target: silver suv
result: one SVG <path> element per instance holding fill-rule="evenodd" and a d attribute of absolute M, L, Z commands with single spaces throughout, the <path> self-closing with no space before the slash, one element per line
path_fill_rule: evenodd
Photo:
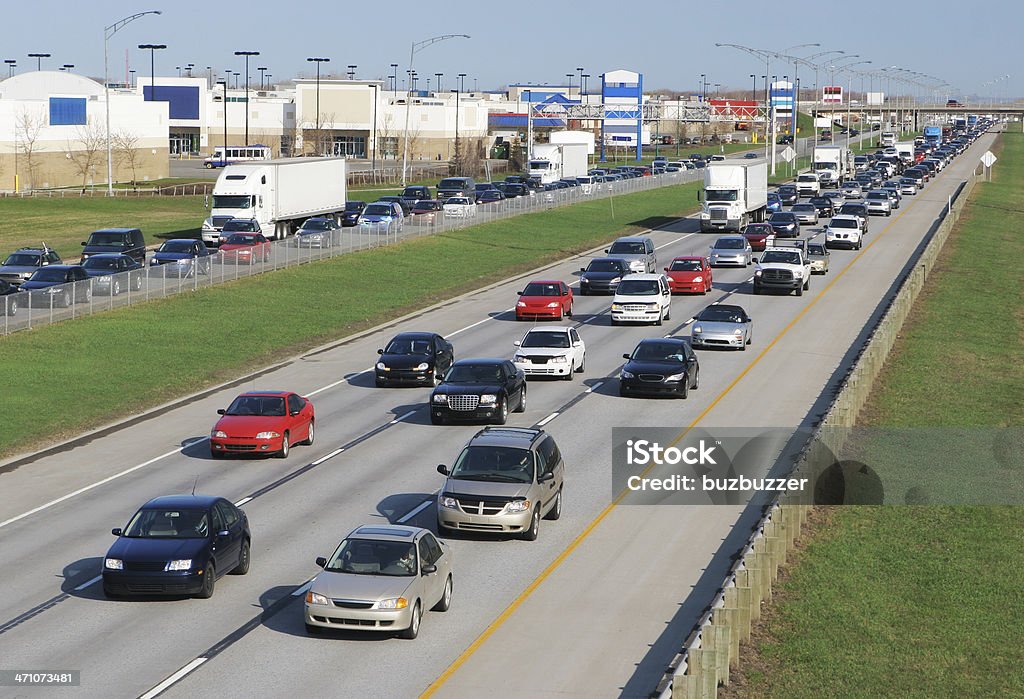
<path fill-rule="evenodd" d="M 541 519 L 557 520 L 561 515 L 564 466 L 560 452 L 553 438 L 542 429 L 499 427 L 491 427 L 478 432 L 463 449 L 452 467 L 441 464 L 436 469 L 448 478 L 439 492 L 437 504 L 439 534 L 452 529 L 481 532 L 512 533 L 531 541 L 537 538 Z"/>

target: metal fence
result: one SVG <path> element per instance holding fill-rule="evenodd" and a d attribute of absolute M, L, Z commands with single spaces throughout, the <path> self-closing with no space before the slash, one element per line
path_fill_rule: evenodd
<path fill-rule="evenodd" d="M 49 324 L 148 301 L 289 267 L 416 238 L 504 220 L 524 214 L 542 212 L 582 202 L 601 199 L 700 180 L 704 176 L 700 170 L 687 171 L 540 192 L 491 204 L 475 205 L 466 216 L 445 215 L 442 211 L 406 217 L 402 223 L 361 225 L 321 233 L 316 236 L 294 236 L 246 251 L 211 252 L 209 257 L 159 265 L 151 264 L 145 269 L 93 277 L 86 281 L 0 296 L 0 326 L 4 335 Z"/>

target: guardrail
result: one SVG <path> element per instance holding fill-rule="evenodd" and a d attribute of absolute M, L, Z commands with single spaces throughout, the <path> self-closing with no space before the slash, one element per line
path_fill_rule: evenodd
<path fill-rule="evenodd" d="M 780 494 L 769 503 L 707 609 L 684 642 L 652 696 L 661 699 L 714 699 L 719 685 L 729 686 L 730 671 L 739 665 L 739 643 L 749 641 L 753 623 L 760 618 L 762 601 L 770 600 L 774 583 L 805 522 L 810 505 L 807 494 Z M 839 388 L 824 418 L 802 449 L 793 469 L 793 477 L 815 477 L 816 445 L 826 447 L 834 454 L 839 452 L 858 417 L 910 311 L 974 187 L 981 178 L 976 169 L 949 200 L 948 204 L 935 220 L 912 262 L 904 273 L 898 289 L 881 316 Z"/>
<path fill-rule="evenodd" d="M 475 207 L 471 216 L 446 216 L 443 212 L 407 217 L 403 224 L 356 226 L 323 233 L 320 239 L 292 236 L 246 253 L 234 251 L 214 252 L 210 256 L 177 264 L 153 265 L 143 269 L 117 273 L 78 282 L 0 296 L 0 331 L 5 335 L 42 326 L 55 322 L 89 315 L 288 267 L 421 237 L 588 201 L 697 181 L 704 177 L 700 169 L 596 184 L 549 191 Z"/>

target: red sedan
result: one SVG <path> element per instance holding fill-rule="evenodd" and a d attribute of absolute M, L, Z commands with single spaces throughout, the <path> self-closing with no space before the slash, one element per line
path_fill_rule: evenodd
<path fill-rule="evenodd" d="M 560 320 L 565 316 L 572 317 L 573 291 L 562 281 L 533 281 L 528 284 L 524 290 L 518 293 L 520 297 L 516 305 L 516 320 L 548 318 Z"/>
<path fill-rule="evenodd" d="M 712 289 L 713 280 L 711 267 L 707 258 L 696 256 L 681 256 L 673 259 L 670 266 L 665 268 L 665 272 L 668 278 L 670 290 L 674 293 L 680 292 L 705 294 Z"/>
<path fill-rule="evenodd" d="M 221 417 L 212 429 L 210 439 L 212 456 L 218 458 L 230 453 L 271 453 L 281 458 L 286 458 L 292 445 L 297 444 L 312 445 L 314 438 L 315 413 L 313 405 L 305 398 L 291 392 L 267 391 L 244 393 L 237 397 L 228 408 L 217 410 Z"/>
<path fill-rule="evenodd" d="M 753 251 L 764 251 L 769 241 L 774 239 L 775 233 L 770 223 L 751 223 L 744 228 L 742 234 L 750 244 Z"/>
<path fill-rule="evenodd" d="M 219 247 L 220 253 L 225 261 L 248 264 L 259 261 L 267 262 L 270 258 L 271 252 L 271 243 L 263 234 L 255 233 L 231 233 Z"/>

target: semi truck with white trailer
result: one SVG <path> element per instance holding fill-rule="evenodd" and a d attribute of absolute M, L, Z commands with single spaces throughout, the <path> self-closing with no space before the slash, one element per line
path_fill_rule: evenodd
<path fill-rule="evenodd" d="M 545 144 L 533 144 L 528 165 L 528 174 L 532 177 L 537 177 L 545 184 L 565 178 L 574 178 L 587 175 L 589 163 L 589 156 L 595 153 L 594 137 L 592 133 L 580 131 L 554 131 L 549 136 L 549 142 Z"/>
<path fill-rule="evenodd" d="M 703 201 L 700 219 L 702 232 L 715 231 L 742 231 L 748 223 L 764 221 L 766 216 L 768 171 L 767 161 L 762 160 L 734 160 L 716 161 L 709 163 L 705 170 L 704 189 L 698 193 L 698 198 Z"/>
<path fill-rule="evenodd" d="M 232 218 L 256 219 L 267 238 L 282 239 L 296 231 L 306 219 L 316 216 L 333 216 L 339 219 L 345 208 L 347 195 L 346 162 L 343 158 L 288 158 L 226 166 L 217 179 L 212 194 L 212 206 L 210 215 L 202 225 L 201 233 L 204 242 L 218 244 L 223 225 Z"/>
<path fill-rule="evenodd" d="M 853 176 L 854 172 L 853 156 L 849 148 L 842 146 L 815 146 L 813 151 L 812 170 L 817 173 L 822 186 L 838 187 L 847 179 Z"/>

